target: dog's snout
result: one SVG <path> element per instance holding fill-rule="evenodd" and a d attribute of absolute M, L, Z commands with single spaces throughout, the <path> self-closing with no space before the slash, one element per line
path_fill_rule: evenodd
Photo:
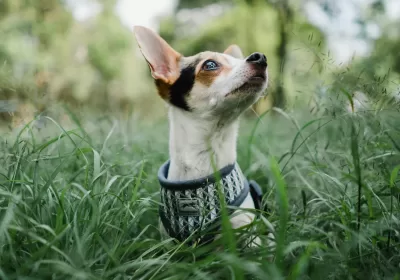
<path fill-rule="evenodd" d="M 267 66 L 267 59 L 265 55 L 261 53 L 257 52 L 254 53 L 247 57 L 246 61 L 250 63 L 258 64 L 262 66 Z"/>

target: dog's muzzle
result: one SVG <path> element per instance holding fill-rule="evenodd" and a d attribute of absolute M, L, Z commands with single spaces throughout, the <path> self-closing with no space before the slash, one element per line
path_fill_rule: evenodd
<path fill-rule="evenodd" d="M 159 209 L 160 218 L 163 225 L 169 236 L 174 238 L 181 242 L 191 237 L 188 243 L 207 243 L 213 240 L 215 236 L 215 232 L 220 228 L 221 206 L 219 195 L 219 185 L 227 206 L 239 207 L 250 192 L 254 202 L 256 209 L 260 209 L 262 196 L 261 189 L 256 182 L 252 181 L 248 182 L 237 163 L 225 167 L 217 172 L 219 176 L 215 173 L 206 177 L 198 179 L 186 181 L 172 181 L 167 179 L 169 169 L 170 161 L 168 161 L 159 168 L 158 177 L 161 188 L 161 205 Z M 236 210 L 228 208 L 230 216 Z M 219 181 L 215 180 L 219 177 Z"/>

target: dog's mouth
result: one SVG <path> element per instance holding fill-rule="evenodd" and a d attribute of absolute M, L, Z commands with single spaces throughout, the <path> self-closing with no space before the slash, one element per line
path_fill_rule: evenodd
<path fill-rule="evenodd" d="M 265 73 L 261 73 L 257 74 L 253 76 L 246 82 L 245 81 L 245 85 L 247 83 L 261 83 L 265 82 L 266 78 L 266 77 Z"/>
<path fill-rule="evenodd" d="M 251 77 L 240 86 L 229 93 L 225 96 L 233 95 L 239 92 L 244 92 L 248 91 L 249 93 L 256 92 L 263 86 L 266 81 L 266 73 L 257 73 Z"/>

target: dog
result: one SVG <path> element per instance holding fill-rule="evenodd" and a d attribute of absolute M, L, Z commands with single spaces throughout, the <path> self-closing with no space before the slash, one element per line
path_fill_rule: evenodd
<path fill-rule="evenodd" d="M 187 58 L 175 50 L 155 32 L 143 26 L 134 26 L 134 32 L 139 48 L 149 67 L 160 97 L 169 104 L 169 149 L 170 159 L 159 168 L 158 178 L 161 186 L 160 226 L 163 233 L 180 241 L 184 241 L 195 235 L 194 241 L 198 243 L 210 242 L 215 238 L 210 229 L 218 225 L 222 207 L 219 195 L 222 191 L 226 205 L 240 207 L 230 211 L 230 220 L 232 228 L 236 229 L 251 224 L 257 216 L 254 212 L 243 210 L 260 208 L 261 191 L 258 185 L 253 181 L 248 182 L 236 161 L 237 154 L 236 149 L 240 115 L 260 98 L 267 88 L 268 82 L 267 59 L 264 54 L 256 52 L 245 58 L 237 45 L 231 45 L 222 53 L 206 51 Z M 253 243 L 260 244 L 257 236 Z"/>

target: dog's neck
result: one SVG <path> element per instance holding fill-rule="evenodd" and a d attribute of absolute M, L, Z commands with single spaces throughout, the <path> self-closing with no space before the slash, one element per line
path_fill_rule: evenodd
<path fill-rule="evenodd" d="M 169 144 L 170 154 L 170 165 L 168 177 L 169 180 L 180 180 L 178 181 L 197 179 L 212 174 L 215 169 L 218 170 L 236 161 L 236 146 L 239 122 L 237 118 L 233 121 L 226 122 L 223 124 L 217 120 L 206 120 L 193 117 L 191 114 L 171 106 L 169 111 L 170 133 L 170 140 Z"/>

